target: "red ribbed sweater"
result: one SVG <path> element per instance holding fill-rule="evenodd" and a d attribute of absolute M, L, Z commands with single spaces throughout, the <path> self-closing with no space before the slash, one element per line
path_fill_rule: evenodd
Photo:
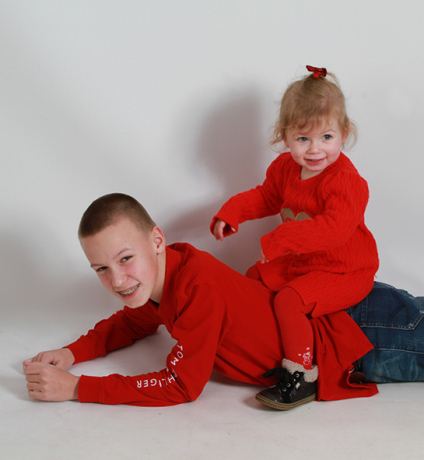
<path fill-rule="evenodd" d="M 356 304 L 371 291 L 378 265 L 378 255 L 375 240 L 365 224 L 364 215 L 369 196 L 367 184 L 347 157 L 342 152 L 338 160 L 318 175 L 306 180 L 300 180 L 301 167 L 292 158 L 290 152 L 278 156 L 268 168 L 264 183 L 254 189 L 236 195 L 226 202 L 213 220 L 210 230 L 218 218 L 228 223 L 224 231 L 225 236 L 232 233 L 230 226 L 238 230 L 239 223 L 280 213 L 284 222 L 271 232 L 261 238 L 262 249 L 269 263 L 256 263 L 265 286 L 278 292 L 282 287 L 290 285 L 301 295 L 305 304 L 317 302 L 312 316 L 316 317 L 341 310 Z"/>

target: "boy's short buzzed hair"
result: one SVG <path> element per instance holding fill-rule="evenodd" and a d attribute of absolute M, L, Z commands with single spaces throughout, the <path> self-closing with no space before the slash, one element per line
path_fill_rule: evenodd
<path fill-rule="evenodd" d="M 120 218 L 125 217 L 129 218 L 141 230 L 147 232 L 151 231 L 156 225 L 145 209 L 137 200 L 130 196 L 120 193 L 111 193 L 103 196 L 95 200 L 87 209 L 84 213 L 81 219 L 78 231 L 78 235 L 80 239 L 86 237 L 95 235 L 107 227 L 117 222 Z"/>

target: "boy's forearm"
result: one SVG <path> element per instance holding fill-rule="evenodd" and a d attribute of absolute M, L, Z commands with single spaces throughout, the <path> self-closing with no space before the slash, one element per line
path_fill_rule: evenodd
<path fill-rule="evenodd" d="M 131 310 L 126 307 L 110 317 L 97 323 L 88 333 L 65 347 L 70 349 L 75 357 L 75 363 L 86 361 L 104 356 L 110 352 L 131 345 L 135 340 L 139 340 L 143 338 L 147 335 L 154 334 L 157 330 L 160 323 L 147 306 L 143 309 L 137 309 Z"/>

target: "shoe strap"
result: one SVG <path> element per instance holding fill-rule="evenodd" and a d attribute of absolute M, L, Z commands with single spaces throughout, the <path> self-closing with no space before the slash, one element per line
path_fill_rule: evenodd
<path fill-rule="evenodd" d="M 285 368 L 281 367 L 277 367 L 268 371 L 264 374 L 264 378 L 268 378 L 274 376 L 279 380 L 276 385 L 280 388 L 285 388 L 293 386 L 293 388 L 296 384 L 302 377 L 305 373 L 296 371 L 292 374 Z"/>

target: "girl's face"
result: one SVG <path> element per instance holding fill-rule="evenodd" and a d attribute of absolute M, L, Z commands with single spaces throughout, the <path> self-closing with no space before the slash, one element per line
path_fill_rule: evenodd
<path fill-rule="evenodd" d="M 324 123 L 320 127 L 311 130 L 307 127 L 302 129 L 294 128 L 290 129 L 287 135 L 284 139 L 285 144 L 289 147 L 292 157 L 296 163 L 301 166 L 301 180 L 306 180 L 319 174 L 338 159 L 340 154 L 341 148 L 350 132 L 341 133 L 337 120 L 331 119 L 328 123 Z"/>

